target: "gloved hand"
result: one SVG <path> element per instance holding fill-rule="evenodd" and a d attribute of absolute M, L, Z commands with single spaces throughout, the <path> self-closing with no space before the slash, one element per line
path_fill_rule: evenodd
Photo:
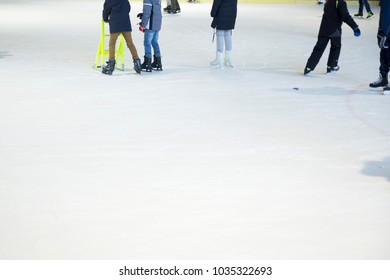
<path fill-rule="evenodd" d="M 361 31 L 360 31 L 359 27 L 357 27 L 352 31 L 354 31 L 354 35 L 355 37 L 359 37 L 361 35 Z"/>
<path fill-rule="evenodd" d="M 145 27 L 143 27 L 140 23 L 139 28 L 139 29 L 141 32 L 145 32 Z"/>
<path fill-rule="evenodd" d="M 389 41 L 385 34 L 384 35 L 383 31 L 379 30 L 377 34 L 377 36 L 378 44 L 379 48 L 383 49 L 387 49 L 389 46 Z"/>
<path fill-rule="evenodd" d="M 216 21 L 214 17 L 211 24 L 211 26 L 214 30 L 216 27 Z"/>
<path fill-rule="evenodd" d="M 143 13 L 138 13 L 137 15 L 137 19 L 138 18 L 142 20 Z"/>

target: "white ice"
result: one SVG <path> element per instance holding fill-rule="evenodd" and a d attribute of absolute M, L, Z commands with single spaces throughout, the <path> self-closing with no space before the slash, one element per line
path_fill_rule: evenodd
<path fill-rule="evenodd" d="M 99 42 L 102 1 L 44 1 L 0 0 L 0 259 L 390 259 L 390 97 L 368 89 L 368 84 L 378 78 L 379 52 L 376 42 L 379 8 L 373 7 L 376 17 L 371 20 L 357 20 L 363 35 L 356 39 L 347 24 L 343 28 L 343 45 L 337 74 L 325 75 L 328 49 L 316 70 L 306 77 L 301 73 L 316 41 L 323 8 L 315 5 L 239 5 L 236 28 L 233 33 L 234 69 L 211 69 L 208 64 L 215 56 L 210 15 L 211 3 L 188 4 L 182 1 L 182 14 L 164 16 L 160 39 L 164 71 L 138 75 L 132 70 L 130 54 L 126 51 L 126 71 L 107 76 L 92 68 Z M 143 38 L 136 25 L 136 14 L 142 10 L 142 2 L 132 2 L 133 35 L 139 54 L 143 57 Z M 354 5 L 349 12 L 357 12 Z"/>

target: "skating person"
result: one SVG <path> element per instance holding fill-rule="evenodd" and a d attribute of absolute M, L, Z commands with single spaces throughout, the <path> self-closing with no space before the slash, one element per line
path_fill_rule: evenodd
<path fill-rule="evenodd" d="M 370 7 L 368 0 L 359 0 L 359 6 L 358 13 L 353 16 L 358 17 L 363 17 L 363 7 L 365 7 L 367 12 L 367 16 L 366 19 L 370 19 L 374 15 Z"/>
<path fill-rule="evenodd" d="M 390 0 L 382 0 L 380 7 L 380 13 L 378 33 L 377 32 L 378 45 L 380 49 L 380 56 L 379 79 L 374 82 L 369 84 L 370 88 L 374 89 L 383 87 L 383 93 L 387 95 L 390 94 L 390 87 L 388 74 L 390 69 L 390 46 L 389 48 L 390 42 Z"/>
<path fill-rule="evenodd" d="M 223 67 L 223 65 L 233 67 L 231 58 L 232 52 L 232 30 L 234 29 L 236 20 L 237 12 L 237 0 L 214 0 L 210 14 L 213 19 L 211 25 L 212 28 L 216 29 L 217 45 L 216 59 L 209 63 L 211 67 Z"/>
<path fill-rule="evenodd" d="M 105 0 L 103 8 L 102 16 L 104 21 L 109 23 L 110 30 L 109 49 L 109 60 L 106 66 L 103 66 L 102 73 L 106 74 L 111 75 L 115 68 L 116 61 L 115 60 L 115 47 L 117 39 L 121 34 L 123 35 L 127 45 L 129 49 L 133 59 L 134 67 L 133 69 L 139 74 L 141 73 L 141 62 L 138 56 L 137 51 L 132 39 L 132 31 L 129 13 L 130 13 L 131 8 L 130 4 L 128 0 Z"/>
<path fill-rule="evenodd" d="M 145 52 L 144 61 L 141 66 L 142 70 L 149 72 L 153 69 L 162 71 L 161 54 L 160 49 L 158 41 L 159 37 L 159 31 L 161 30 L 162 22 L 162 13 L 161 0 L 143 0 L 143 13 L 138 14 L 137 17 L 141 19 L 139 30 L 144 32 L 144 46 Z M 152 47 L 154 54 L 152 63 Z"/>
<path fill-rule="evenodd" d="M 167 6 L 162 10 L 167 13 L 172 14 L 180 13 L 181 11 L 180 6 L 178 2 L 178 0 L 167 0 Z"/>
<path fill-rule="evenodd" d="M 334 72 L 339 70 L 338 61 L 341 50 L 341 39 L 342 31 L 341 26 L 343 22 L 349 25 L 353 30 L 355 36 L 358 37 L 361 33 L 358 26 L 349 13 L 345 0 L 326 0 L 324 7 L 324 12 L 319 31 L 317 42 L 308 60 L 304 70 L 304 75 L 306 75 L 315 69 L 324 52 L 329 41 L 331 44 L 327 65 L 327 73 Z"/>

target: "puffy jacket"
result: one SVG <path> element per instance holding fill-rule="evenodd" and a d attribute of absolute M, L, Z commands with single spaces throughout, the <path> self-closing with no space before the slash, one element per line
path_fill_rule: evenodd
<path fill-rule="evenodd" d="M 130 4 L 128 0 L 105 0 L 102 14 L 104 22 L 109 20 L 110 32 L 111 33 L 123 32 L 132 31 L 129 13 L 131 9 Z"/>
<path fill-rule="evenodd" d="M 345 0 L 328 0 L 324 6 L 324 11 L 319 32 L 319 37 L 332 37 L 341 36 L 341 27 L 344 21 L 348 25 L 353 29 L 357 28 L 358 26 L 354 20 L 349 13 Z"/>
<path fill-rule="evenodd" d="M 214 28 L 215 27 L 219 30 L 230 30 L 234 29 L 237 13 L 237 0 L 214 0 L 211 11 L 210 15 L 213 17 L 212 27 Z"/>
<path fill-rule="evenodd" d="M 155 31 L 159 31 L 161 30 L 162 22 L 162 13 L 161 0 L 144 0 L 143 3 L 143 13 L 142 18 L 141 25 L 147 29 Z"/>

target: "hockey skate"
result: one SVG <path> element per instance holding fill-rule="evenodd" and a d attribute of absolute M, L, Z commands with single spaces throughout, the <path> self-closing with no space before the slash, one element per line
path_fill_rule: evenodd
<path fill-rule="evenodd" d="M 332 73 L 337 72 L 340 68 L 340 67 L 336 65 L 337 66 L 327 66 L 327 73 Z"/>
<path fill-rule="evenodd" d="M 151 65 L 151 67 L 154 69 L 152 70 L 162 71 L 163 69 L 162 70 L 161 56 L 155 56 L 154 54 L 153 59 L 153 61 Z"/>
<path fill-rule="evenodd" d="M 369 84 L 369 87 L 372 89 L 376 89 L 380 87 L 386 87 L 388 84 L 388 80 L 387 75 L 382 75 L 380 72 L 379 77 L 376 81 Z"/>
<path fill-rule="evenodd" d="M 137 72 L 135 73 L 141 74 L 142 68 L 140 59 L 138 58 L 139 59 L 134 59 L 133 61 L 134 65 L 133 69 Z"/>
<path fill-rule="evenodd" d="M 152 72 L 151 58 L 146 56 L 144 56 L 144 61 L 141 66 L 142 70 L 148 72 Z"/>

